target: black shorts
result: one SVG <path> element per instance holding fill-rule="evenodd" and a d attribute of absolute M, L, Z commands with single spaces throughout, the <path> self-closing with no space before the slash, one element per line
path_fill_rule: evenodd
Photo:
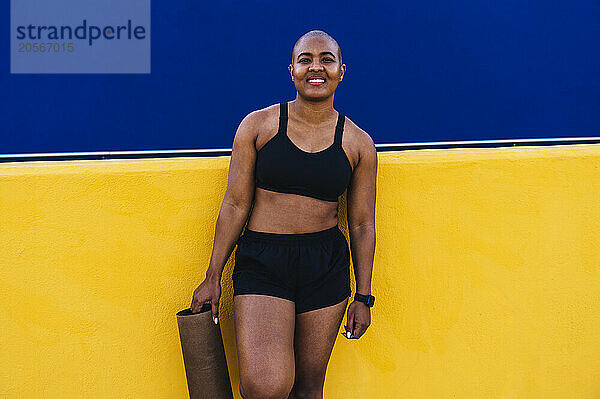
<path fill-rule="evenodd" d="M 341 302 L 351 294 L 350 283 L 350 252 L 346 238 L 336 225 L 328 229 L 314 232 L 289 234 L 260 232 L 246 229 L 239 239 L 235 255 L 235 263 L 232 275 L 234 295 L 247 294 L 261 294 L 283 298 L 295 302 L 295 310 L 297 314 L 333 305 Z"/>

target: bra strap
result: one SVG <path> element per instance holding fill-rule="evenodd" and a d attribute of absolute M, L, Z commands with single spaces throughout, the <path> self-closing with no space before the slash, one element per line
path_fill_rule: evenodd
<path fill-rule="evenodd" d="M 340 113 L 339 113 L 336 127 L 335 134 L 334 144 L 341 147 L 342 141 L 343 129 L 344 131 L 345 116 Z"/>
<path fill-rule="evenodd" d="M 287 131 L 288 111 L 288 107 L 287 102 L 283 102 L 281 103 L 280 104 L 280 113 L 279 120 L 278 133 L 276 134 L 283 134 Z"/>

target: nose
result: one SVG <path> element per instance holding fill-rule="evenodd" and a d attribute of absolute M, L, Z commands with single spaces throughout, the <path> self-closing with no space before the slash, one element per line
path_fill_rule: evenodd
<path fill-rule="evenodd" d="M 316 61 L 312 63 L 311 64 L 309 67 L 309 71 L 321 71 L 324 69 L 320 62 L 318 61 Z"/>

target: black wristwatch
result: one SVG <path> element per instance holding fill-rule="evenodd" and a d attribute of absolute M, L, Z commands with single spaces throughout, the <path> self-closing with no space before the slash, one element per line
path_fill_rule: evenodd
<path fill-rule="evenodd" d="M 355 293 L 355 295 L 354 300 L 357 301 L 365 303 L 368 307 L 373 307 L 375 299 L 376 298 L 372 295 L 364 295 L 357 293 Z"/>

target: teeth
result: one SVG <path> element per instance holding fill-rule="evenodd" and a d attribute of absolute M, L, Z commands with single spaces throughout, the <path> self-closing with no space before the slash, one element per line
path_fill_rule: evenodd
<path fill-rule="evenodd" d="M 316 82 L 320 83 L 322 83 L 325 81 L 322 79 L 310 79 L 309 82 L 313 82 L 318 83 Z"/>

